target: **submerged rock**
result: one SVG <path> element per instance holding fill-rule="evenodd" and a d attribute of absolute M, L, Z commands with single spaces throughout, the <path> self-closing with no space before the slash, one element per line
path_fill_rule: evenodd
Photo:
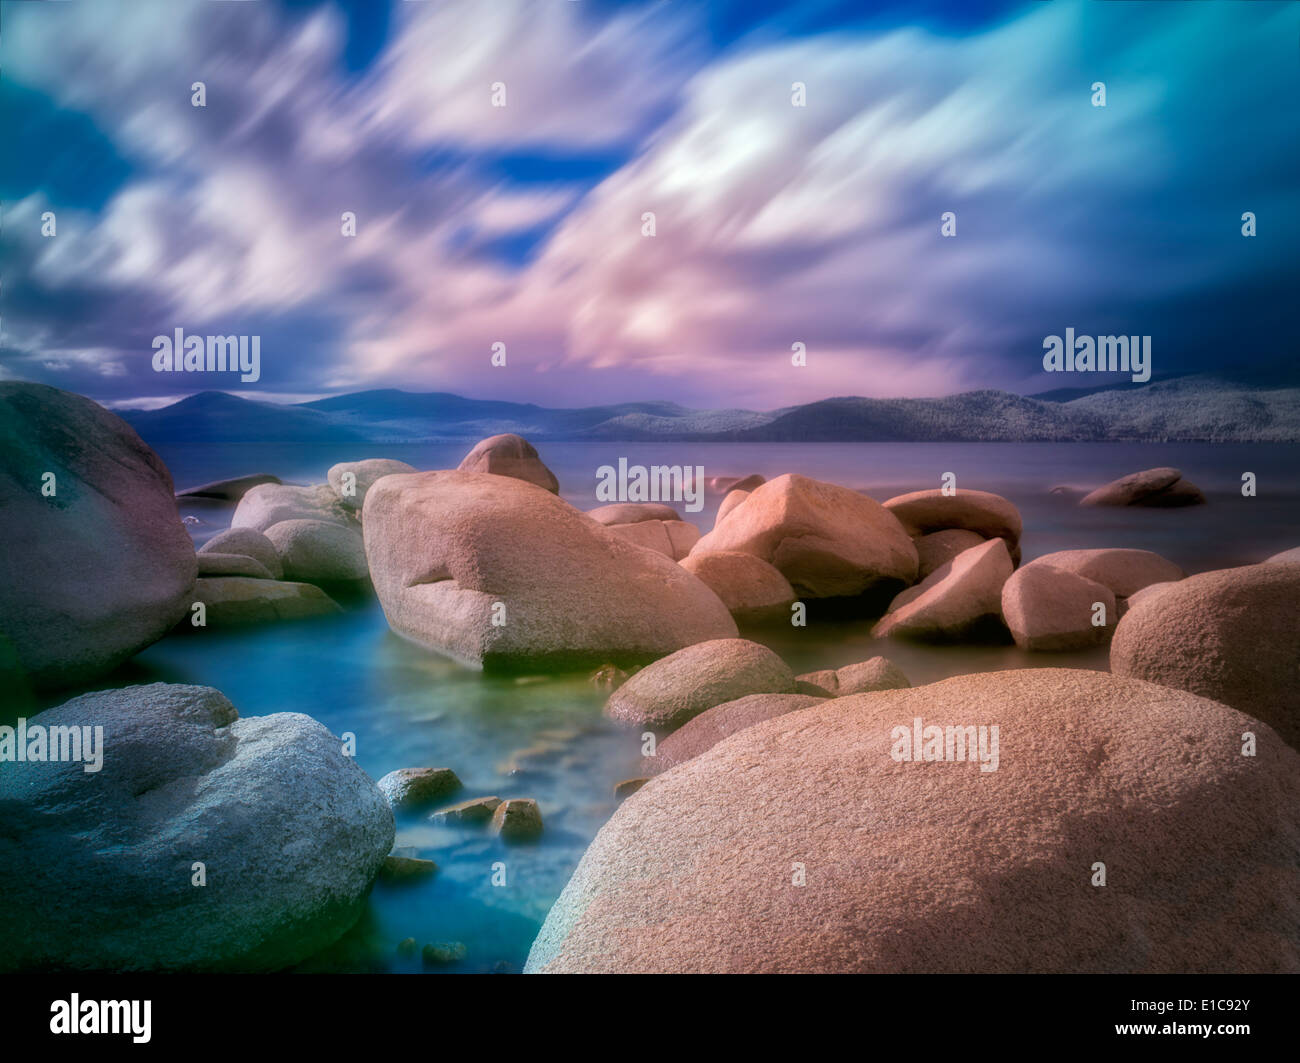
<path fill-rule="evenodd" d="M 435 821 L 450 823 L 481 823 L 489 821 L 502 802 L 496 795 L 471 799 L 455 804 L 433 813 L 430 818 Z"/>
<path fill-rule="evenodd" d="M 458 467 L 458 471 L 472 473 L 484 473 L 513 478 L 536 485 L 553 494 L 559 494 L 558 480 L 551 471 L 541 460 L 535 448 L 525 439 L 517 435 L 508 433 L 490 437 L 481 441 L 467 454 Z"/>
<path fill-rule="evenodd" d="M 1078 503 L 1084 506 L 1120 506 L 1133 505 L 1156 506 L 1177 506 L 1204 503 L 1206 498 L 1197 487 L 1182 479 L 1181 470 L 1169 467 L 1159 467 L 1126 475 L 1087 494 Z"/>
<path fill-rule="evenodd" d="M 199 498 L 226 501 L 238 501 L 250 488 L 264 484 L 280 484 L 281 480 L 272 474 L 252 474 L 246 476 L 211 482 L 176 492 L 176 498 L 181 499 Z"/>
<path fill-rule="evenodd" d="M 543 821 L 536 801 L 529 799 L 509 799 L 499 804 L 492 814 L 492 829 L 505 841 L 512 842 L 533 841 L 543 833 Z"/>
<path fill-rule="evenodd" d="M 823 670 L 798 676 L 799 681 L 815 686 L 825 694 L 836 697 L 879 690 L 907 688 L 912 684 L 900 668 L 883 656 L 876 656 L 863 662 L 852 664 L 833 670 Z"/>
<path fill-rule="evenodd" d="M 527 972 L 1030 972 L 1295 972 L 1300 963 L 1300 756 L 1279 741 L 1260 740 L 1257 757 L 1241 757 L 1241 732 L 1268 727 L 1216 702 L 1149 683 L 1083 670 L 1028 669 L 962 676 L 921 687 L 831 700 L 749 727 L 663 774 L 621 804 L 597 835 L 545 922 L 528 958 Z M 939 730 L 943 761 L 899 759 L 917 722 Z M 977 740 L 965 761 L 947 757 L 947 729 L 985 728 L 984 759 Z M 991 745 L 992 725 L 1000 727 L 995 771 Z M 1103 864 L 1107 885 L 1093 885 Z"/>
<path fill-rule="evenodd" d="M 1300 685 L 1297 673 L 1300 662 L 1300 563 L 1268 563 L 1196 574 L 1139 600 L 1135 598 L 1116 630 L 1109 657 L 1114 674 L 1149 680 L 1213 698 L 1268 723 L 1291 745 L 1300 749 Z"/>
<path fill-rule="evenodd" d="M 413 810 L 433 804 L 462 789 L 463 785 L 455 772 L 448 768 L 426 768 L 401 768 L 388 773 L 379 780 L 377 785 L 393 807 L 404 810 Z"/>
<path fill-rule="evenodd" d="M 403 885 L 428 878 L 438 872 L 438 866 L 434 861 L 421 858 L 393 855 L 389 855 L 384 860 L 379 870 L 378 876 L 381 881 L 391 885 Z"/>
<path fill-rule="evenodd" d="M 200 555 L 210 553 L 244 555 L 257 561 L 271 574 L 271 578 L 279 580 L 284 576 L 283 567 L 275 546 L 263 533 L 251 528 L 232 528 L 216 535 L 197 550 Z"/>
<path fill-rule="evenodd" d="M 206 627 L 216 628 L 274 621 L 285 621 L 342 613 L 341 607 L 320 589 L 310 584 L 245 577 L 223 576 L 197 579 L 191 601 L 204 603 L 206 612 Z M 185 618 L 179 625 L 179 631 L 191 630 L 191 621 Z"/>
<path fill-rule="evenodd" d="M 782 659 L 767 647 L 744 639 L 732 638 L 708 641 L 684 648 L 647 666 L 625 682 L 606 702 L 604 713 L 614 719 L 660 730 L 673 730 L 709 708 L 750 694 L 793 693 L 795 688 L 794 675 Z"/>
<path fill-rule="evenodd" d="M 721 601 L 700 581 L 667 558 L 629 544 L 554 495 L 512 478 L 477 473 L 431 472 L 379 480 L 367 495 L 363 526 L 371 577 L 391 628 L 410 639 L 464 661 L 497 670 L 527 671 L 584 668 L 609 663 L 627 667 L 708 639 L 735 636 L 737 627 Z"/>
<path fill-rule="evenodd" d="M 55 688 L 89 681 L 108 672 L 167 633 L 183 617 L 198 569 L 193 543 L 177 512 L 171 477 L 163 463 L 123 420 L 88 399 L 36 383 L 0 382 L 0 636 L 12 649 L 11 661 L 35 688 Z"/>
<path fill-rule="evenodd" d="M 853 597 L 885 587 L 902 587 L 914 580 L 917 569 L 916 549 L 895 516 L 873 499 L 843 487 L 795 475 L 783 475 L 756 488 L 749 497 L 694 546 L 692 554 L 738 550 L 768 561 L 784 575 L 800 598 Z"/>
<path fill-rule="evenodd" d="M 461 942 L 442 942 L 425 944 L 421 951 L 422 959 L 425 964 L 431 966 L 439 966 L 452 964 L 462 960 L 467 956 L 467 946 Z"/>
<path fill-rule="evenodd" d="M 242 719 L 226 697 L 210 688 L 159 683 L 84 695 L 34 717 L 27 725 L 104 728 L 102 771 L 87 773 L 79 762 L 0 763 L 0 919 L 0 968 L 275 970 L 292 965 L 333 942 L 353 925 L 394 838 L 393 814 L 375 785 L 342 749 L 342 741 L 310 717 L 290 712 Z"/>

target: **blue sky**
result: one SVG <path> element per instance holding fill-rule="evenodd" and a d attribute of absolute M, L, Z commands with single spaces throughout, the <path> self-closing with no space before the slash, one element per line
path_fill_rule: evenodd
<path fill-rule="evenodd" d="M 1274 365 L 1293 358 L 1300 208 L 1300 4 L 1089 2 L 725 3 L 499 0 L 363 3 L 73 0 L 67 4 L 3 3 L 0 98 L 7 151 L 0 175 L 4 265 L 0 377 L 39 380 L 116 404 L 155 404 L 209 387 L 283 400 L 376 387 L 434 390 L 559 405 L 664 397 L 693 405 L 767 408 L 839 394 L 936 395 L 987 386 L 1030 392 L 1105 382 L 1043 374 L 1042 337 L 1057 333 L 1151 335 L 1155 374 Z M 262 380 L 153 372 L 152 338 L 180 327 L 193 334 L 260 335 Z M 957 213 L 957 237 L 940 237 L 942 212 Z M 356 212 L 357 236 L 340 234 L 341 212 Z M 191 106 L 192 82 L 205 82 L 207 107 Z M 1244 211 L 1257 214 L 1258 236 L 1241 236 Z M 808 365 L 791 366 L 791 344 L 806 344 Z M 1093 82 L 1106 82 L 1107 106 L 1092 106 Z M 507 366 L 490 365 L 493 343 L 506 344 Z M 793 83 L 806 85 L 807 106 L 791 105 Z M 506 106 L 491 106 L 492 84 L 506 85 Z M 54 212 L 57 235 L 42 236 L 42 215 Z M 642 235 L 643 214 L 655 214 L 655 236 Z"/>

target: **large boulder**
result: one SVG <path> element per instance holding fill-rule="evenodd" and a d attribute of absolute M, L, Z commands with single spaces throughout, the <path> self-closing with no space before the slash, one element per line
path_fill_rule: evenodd
<path fill-rule="evenodd" d="M 1029 565 L 1015 572 L 1003 585 L 1001 602 L 1003 617 L 1017 645 L 1029 651 L 1057 652 L 1078 650 L 1105 644 L 1113 635 L 1118 617 L 1116 597 L 1108 587 L 1075 573 L 1045 565 L 1037 566 Z M 1094 617 L 1104 618 L 1104 624 L 1094 624 Z M 1104 608 L 1104 616 L 1096 610 L 1099 604 Z"/>
<path fill-rule="evenodd" d="M 242 719 L 224 695 L 207 687 L 158 684 L 87 694 L 29 719 L 27 727 L 103 728 L 102 770 L 87 773 L 83 761 L 0 763 L 0 969 L 62 968 L 104 970 L 276 970 L 296 963 L 339 938 L 360 915 L 369 888 L 395 837 L 389 803 L 326 727 L 295 712 Z M 194 883 L 201 862 L 206 884 Z"/>
<path fill-rule="evenodd" d="M 358 530 L 326 521 L 307 519 L 295 519 L 276 523 L 265 530 L 265 534 L 275 547 L 283 565 L 285 577 L 291 580 L 314 582 L 354 581 L 367 578 L 368 570 L 363 539 Z"/>
<path fill-rule="evenodd" d="M 361 512 L 366 493 L 371 485 L 380 478 L 387 475 L 414 473 L 418 470 L 406 463 L 395 459 L 374 458 L 334 464 L 328 471 L 327 478 L 329 485 L 346 509 Z"/>
<path fill-rule="evenodd" d="M 937 569 L 919 585 L 904 592 L 907 600 L 897 603 L 875 626 L 872 633 L 877 639 L 894 635 L 926 640 L 946 641 L 972 637 L 1005 636 L 1001 613 L 1002 588 L 1015 569 L 1003 538 L 992 538 L 959 554 L 956 558 Z"/>
<path fill-rule="evenodd" d="M 193 543 L 178 515 L 171 476 L 159 458 L 123 420 L 88 399 L 44 385 L 9 382 L 0 384 L 0 642 L 8 645 L 9 670 L 21 671 L 36 687 L 51 688 L 85 682 L 104 674 L 167 633 L 184 614 L 198 569 Z"/>
<path fill-rule="evenodd" d="M 355 528 L 355 519 L 328 484 L 301 486 L 277 484 L 263 484 L 251 488 L 241 498 L 231 519 L 231 529 L 249 528 L 263 533 L 274 524 L 289 520 L 306 519 L 325 521 Z"/>
<path fill-rule="evenodd" d="M 797 681 L 819 687 L 827 696 L 838 697 L 881 690 L 908 688 L 911 684 L 905 674 L 888 659 L 882 656 L 877 656 L 867 660 L 833 669 L 822 670 L 797 676 Z"/>
<path fill-rule="evenodd" d="M 384 477 L 368 491 L 363 520 L 364 538 L 372 581 L 391 627 L 405 637 L 469 663 L 493 669 L 576 668 L 643 663 L 701 641 L 735 636 L 736 627 L 722 602 L 705 585 L 669 559 L 628 544 L 550 492 L 519 480 L 490 474 L 446 471 Z"/>
<path fill-rule="evenodd" d="M 654 755 L 642 757 L 642 769 L 646 775 L 656 775 L 711 748 L 723 739 L 757 723 L 822 702 L 822 698 L 813 695 L 781 693 L 777 694 L 754 694 L 717 705 L 692 718 L 680 728 L 656 743 Z"/>
<path fill-rule="evenodd" d="M 609 532 L 640 547 L 652 550 L 674 560 L 684 559 L 700 536 L 698 528 L 692 523 L 679 520 L 644 520 L 630 523 L 620 523 L 607 525 Z"/>
<path fill-rule="evenodd" d="M 559 488 L 558 481 L 552 472 L 541 460 L 535 448 L 525 439 L 517 435 L 508 433 L 490 437 L 481 441 L 467 454 L 458 467 L 458 472 L 485 473 L 514 478 L 539 486 L 552 493 L 558 494 Z"/>
<path fill-rule="evenodd" d="M 735 551 L 723 551 L 689 555 L 681 561 L 682 567 L 696 576 L 718 595 L 739 624 L 751 624 L 789 618 L 795 594 L 788 580 L 771 564 L 754 555 Z"/>
<path fill-rule="evenodd" d="M 714 524 L 715 528 L 733 511 L 750 496 L 751 492 L 746 490 L 731 490 L 723 499 L 719 505 Z"/>
<path fill-rule="evenodd" d="M 922 581 L 936 570 L 951 561 L 962 552 L 979 545 L 985 541 L 984 537 L 975 532 L 958 528 L 952 528 L 919 535 L 913 540 L 918 554 L 918 580 Z"/>
<path fill-rule="evenodd" d="M 888 499 L 883 505 L 896 516 L 910 535 L 922 535 L 947 529 L 961 529 L 974 532 L 986 538 L 1002 537 L 1011 548 L 1019 541 L 1023 527 L 1022 519 L 1016 506 L 1004 497 L 985 491 L 962 489 L 946 495 L 941 488 L 911 492 Z"/>
<path fill-rule="evenodd" d="M 1024 567 L 1047 566 L 1070 572 L 1108 587 L 1117 598 L 1126 598 L 1155 583 L 1181 580 L 1186 575 L 1180 567 L 1151 551 L 1117 548 L 1058 550 L 1035 559 Z"/>
<path fill-rule="evenodd" d="M 1181 470 L 1170 467 L 1157 467 L 1127 475 L 1096 489 L 1083 497 L 1078 504 L 1085 506 L 1120 506 L 1135 505 L 1165 507 L 1205 503 L 1205 497 L 1198 487 L 1182 479 Z"/>
<path fill-rule="evenodd" d="M 547 918 L 527 960 L 527 972 L 848 972 L 911 973 L 1296 972 L 1300 959 L 1300 756 L 1270 735 L 1266 726 L 1216 702 L 1149 683 L 1083 670 L 1030 669 L 961 676 L 921 687 L 831 700 L 751 726 L 657 777 L 626 799 L 598 834 Z M 981 726 L 987 743 L 962 762 L 958 738 Z M 1247 729 L 1262 733 L 1256 757 L 1241 756 L 1241 735 Z M 921 758 L 903 761 L 917 726 L 922 728 Z"/>
<path fill-rule="evenodd" d="M 342 613 L 341 607 L 321 589 L 311 584 L 236 576 L 218 576 L 197 579 L 191 600 L 204 603 L 207 628 L 218 628 L 276 621 L 294 620 Z M 183 620 L 180 626 L 181 631 L 191 630 L 191 620 Z"/>
<path fill-rule="evenodd" d="M 1295 547 L 1272 556 L 1266 559 L 1266 563 L 1291 563 L 1300 562 L 1300 547 Z"/>
<path fill-rule="evenodd" d="M 712 640 L 686 647 L 643 668 L 617 689 L 606 702 L 605 715 L 622 721 L 662 731 L 672 731 L 709 708 L 752 694 L 795 693 L 795 675 L 780 657 L 767 647 L 744 639 L 732 638 Z"/>
<path fill-rule="evenodd" d="M 274 579 L 280 579 L 284 576 L 282 563 L 275 546 L 263 533 L 252 528 L 231 528 L 214 536 L 199 548 L 199 553 L 238 554 L 252 558 L 264 566 Z"/>
<path fill-rule="evenodd" d="M 1133 603 L 1117 628 L 1110 650 L 1111 669 L 1115 674 L 1146 679 L 1213 698 L 1270 724 L 1291 746 L 1300 747 L 1300 563 L 1274 562 L 1202 573 L 1170 585 Z"/>
<path fill-rule="evenodd" d="M 761 485 L 693 548 L 692 554 L 734 550 L 755 555 L 772 564 L 786 577 L 800 598 L 850 597 L 882 591 L 895 591 L 914 580 L 917 569 L 916 549 L 895 516 L 873 499 L 847 488 L 789 473 Z"/>

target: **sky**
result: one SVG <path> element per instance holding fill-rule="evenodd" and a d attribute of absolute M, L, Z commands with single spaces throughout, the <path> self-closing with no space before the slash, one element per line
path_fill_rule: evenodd
<path fill-rule="evenodd" d="M 1300 237 L 1300 3 L 1177 4 L 1088 0 L 856 2 L 481 0 L 4 2 L 0 7 L 0 379 L 38 380 L 117 406 L 156 406 L 206 388 L 284 402 L 374 388 L 438 391 L 563 407 L 660 398 L 693 406 L 768 409 L 836 395 L 925 396 L 996 387 L 1024 394 L 1127 379 L 1043 373 L 1043 338 L 1056 333 L 1150 335 L 1155 376 L 1294 362 Z M 260 336 L 261 378 L 153 371 L 153 338 L 184 333 Z M 943 213 L 956 214 L 956 236 L 941 235 Z M 1242 213 L 1256 215 L 1256 236 L 1242 236 Z M 193 107 L 193 83 L 204 83 L 207 106 Z M 343 212 L 356 215 L 356 235 L 343 236 Z"/>

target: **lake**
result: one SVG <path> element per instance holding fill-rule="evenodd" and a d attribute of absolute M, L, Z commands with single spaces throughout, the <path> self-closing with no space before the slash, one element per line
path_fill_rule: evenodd
<path fill-rule="evenodd" d="M 413 646 L 391 633 L 373 597 L 335 618 L 171 637 L 153 645 L 96 688 L 162 680 L 213 686 L 223 691 L 245 716 L 292 710 L 312 715 L 337 734 L 355 734 L 357 763 L 375 779 L 398 767 L 452 767 L 466 784 L 462 796 L 532 797 L 539 803 L 547 828 L 539 845 L 505 847 L 483 827 L 445 826 L 398 814 L 398 842 L 439 863 L 438 875 L 408 887 L 376 885 L 365 918 L 342 942 L 302 965 L 305 970 L 419 972 L 422 961 L 397 955 L 399 941 L 465 943 L 465 959 L 437 970 L 452 972 L 519 971 L 543 918 L 590 841 L 615 808 L 613 784 L 638 773 L 639 731 L 609 722 L 600 712 L 605 696 L 581 676 L 488 677 Z M 703 465 L 705 477 L 795 472 L 861 489 L 880 501 L 901 492 L 939 486 L 942 474 L 955 473 L 957 487 L 994 491 L 1011 499 L 1024 515 L 1023 560 L 1065 548 L 1130 547 L 1154 550 L 1192 572 L 1254 562 L 1300 543 L 1300 446 L 1215 444 L 541 444 L 537 448 L 560 482 L 564 498 L 582 508 L 594 507 L 598 467 L 609 464 Z M 839 666 L 884 653 L 917 684 L 975 671 L 1064 665 L 1105 670 L 1106 650 L 1069 654 L 1028 654 L 1012 646 L 923 646 L 872 639 L 865 619 L 744 633 L 770 645 L 798 672 Z M 336 461 L 391 456 L 423 469 L 456 467 L 470 444 L 319 447 L 240 445 L 160 447 L 178 487 L 254 472 L 270 472 L 289 482 L 321 482 Z M 1178 510 L 1079 508 L 1078 493 L 1137 469 L 1173 464 L 1206 492 L 1210 504 Z M 233 508 L 184 502 L 180 512 L 200 519 L 191 529 L 199 544 L 226 526 Z M 685 515 L 707 531 L 722 495 L 709 493 L 702 513 Z M 1244 472 L 1257 475 L 1258 497 L 1241 496 Z M 1050 493 L 1059 484 L 1077 491 L 1072 495 Z"/>

